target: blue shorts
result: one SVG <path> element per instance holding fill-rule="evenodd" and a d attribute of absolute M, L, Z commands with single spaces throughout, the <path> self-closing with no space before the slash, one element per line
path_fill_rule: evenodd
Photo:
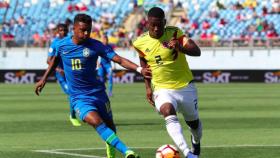
<path fill-rule="evenodd" d="M 111 120 L 112 118 L 112 113 L 110 105 L 110 102 L 107 95 L 105 91 L 99 91 L 101 92 L 97 92 L 92 95 L 82 95 L 71 97 L 70 98 L 72 109 L 74 109 L 78 115 L 80 119 L 84 121 L 89 112 L 95 111 L 98 112 L 98 113 L 103 120 Z"/>

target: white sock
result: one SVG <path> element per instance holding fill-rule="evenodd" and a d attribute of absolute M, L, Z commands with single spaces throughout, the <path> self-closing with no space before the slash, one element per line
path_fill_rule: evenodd
<path fill-rule="evenodd" d="M 194 144 L 198 144 L 200 142 L 202 135 L 202 124 L 199 120 L 199 125 L 197 129 L 191 129 L 189 126 L 190 131 L 192 135 L 192 141 Z"/>
<path fill-rule="evenodd" d="M 171 115 L 165 118 L 167 131 L 174 142 L 177 146 L 183 153 L 186 157 L 187 156 L 189 151 L 190 151 L 183 135 L 182 127 L 181 126 L 176 115 Z"/>

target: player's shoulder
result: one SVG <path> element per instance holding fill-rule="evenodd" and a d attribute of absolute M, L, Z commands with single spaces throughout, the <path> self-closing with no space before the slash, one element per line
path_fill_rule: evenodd
<path fill-rule="evenodd" d="M 140 43 L 145 42 L 147 42 L 148 38 L 149 40 L 149 35 L 148 31 L 144 33 L 137 37 L 132 40 L 133 45 L 136 46 Z"/>
<path fill-rule="evenodd" d="M 59 37 L 58 39 L 57 37 L 53 39 L 52 42 L 53 43 L 55 43 L 59 41 Z"/>
<path fill-rule="evenodd" d="M 72 40 L 71 42 L 71 37 L 68 37 L 67 35 L 67 37 L 60 39 L 56 42 L 55 47 L 58 51 L 62 49 L 67 49 L 69 45 L 70 43 L 71 45 Z"/>
<path fill-rule="evenodd" d="M 164 28 L 166 29 L 165 30 L 167 33 L 172 32 L 178 31 L 181 29 L 175 26 L 168 26 Z"/>
<path fill-rule="evenodd" d="M 87 42 L 88 45 L 93 47 L 97 48 L 104 45 L 103 44 L 101 41 L 91 38 L 89 38 Z"/>
<path fill-rule="evenodd" d="M 57 39 L 57 44 L 69 44 L 67 43 L 71 42 L 71 38 L 72 37 L 69 36 L 65 37 L 61 39 Z"/>
<path fill-rule="evenodd" d="M 144 40 L 149 37 L 149 35 L 148 30 L 147 32 L 143 33 L 139 36 L 133 39 L 133 42 Z"/>
<path fill-rule="evenodd" d="M 52 39 L 50 47 L 55 47 L 59 40 L 57 37 L 53 39 Z"/>
<path fill-rule="evenodd" d="M 89 37 L 88 42 L 93 43 L 102 43 L 102 42 L 96 39 L 90 38 Z"/>
<path fill-rule="evenodd" d="M 169 37 L 173 37 L 176 33 L 177 37 L 177 38 L 182 36 L 183 34 L 184 36 L 184 31 L 178 27 L 174 26 L 167 26 L 165 29 L 165 34 Z"/>

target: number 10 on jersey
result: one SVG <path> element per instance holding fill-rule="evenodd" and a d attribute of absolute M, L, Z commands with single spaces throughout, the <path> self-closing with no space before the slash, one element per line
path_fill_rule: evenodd
<path fill-rule="evenodd" d="M 81 60 L 79 59 L 71 59 L 72 66 L 72 70 L 80 70 L 82 68 L 81 64 Z"/>

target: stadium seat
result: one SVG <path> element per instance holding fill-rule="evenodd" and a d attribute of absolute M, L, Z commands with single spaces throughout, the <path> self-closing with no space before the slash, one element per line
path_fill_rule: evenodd
<path fill-rule="evenodd" d="M 278 22 L 280 18 L 280 14 L 267 14 L 266 16 L 262 16 L 263 12 L 262 6 L 266 6 L 269 12 L 272 8 L 272 1 L 267 1 L 257 0 L 258 5 L 255 7 L 255 11 L 259 18 L 244 19 L 239 21 L 235 19 L 239 13 L 247 18 L 253 15 L 254 11 L 246 6 L 244 9 L 236 10 L 232 9 L 234 4 L 238 1 L 234 0 L 226 0 L 220 1 L 225 7 L 225 9 L 217 9 L 218 18 L 209 18 L 209 13 L 213 8 L 217 8 L 216 4 L 218 0 L 193 0 L 189 1 L 181 0 L 177 0 L 181 2 L 183 7 L 190 22 L 198 21 L 199 25 L 198 30 L 192 30 L 190 34 L 198 33 L 199 37 L 203 30 L 201 23 L 206 20 L 208 20 L 210 27 L 206 33 L 218 32 L 216 33 L 224 38 L 236 36 L 241 36 L 242 32 L 246 32 L 247 27 L 251 25 L 257 25 L 257 21 L 262 23 L 265 19 L 269 24 L 271 23 L 278 34 L 280 34 L 280 24 Z M 68 12 L 68 5 L 75 5 L 84 1 L 80 0 L 63 1 L 63 3 L 59 3 L 58 1 L 41 0 L 33 4 L 32 1 L 10 1 L 10 5 L 9 9 L 4 8 L 0 8 L 0 15 L 3 15 L 7 11 L 5 18 L 5 22 L 10 22 L 11 19 L 18 19 L 18 17 L 22 16 L 26 19 L 26 28 L 20 28 L 25 29 L 32 35 L 37 31 L 42 33 L 48 28 L 48 24 L 52 22 L 56 24 L 63 22 L 68 18 L 73 19 L 74 17 L 79 11 Z M 130 0 L 117 0 L 113 1 L 109 0 L 103 0 L 102 5 L 96 4 L 94 7 L 91 3 L 87 5 L 88 9 L 89 10 L 82 12 L 91 15 L 94 20 L 99 21 L 104 13 L 111 13 L 115 14 L 114 21 L 115 26 L 106 31 L 111 34 L 118 31 L 118 29 L 123 23 L 126 18 L 134 10 Z M 148 6 L 152 4 L 158 6 L 161 4 L 160 0 L 149 0 L 144 3 L 144 7 Z M 253 37 L 265 37 L 264 33 L 261 32 L 253 34 Z M 222 29 L 219 23 L 222 18 L 227 22 Z M 27 35 L 16 33 L 15 35 L 20 37 L 15 37 L 16 41 Z M 183 26 L 186 31 L 191 27 L 191 24 L 187 24 Z M 0 21 L 2 24 L 5 16 L 0 16 Z M 163 5 L 164 10 L 168 8 L 168 4 Z M 13 32 L 18 32 L 18 28 L 13 28 Z"/>

